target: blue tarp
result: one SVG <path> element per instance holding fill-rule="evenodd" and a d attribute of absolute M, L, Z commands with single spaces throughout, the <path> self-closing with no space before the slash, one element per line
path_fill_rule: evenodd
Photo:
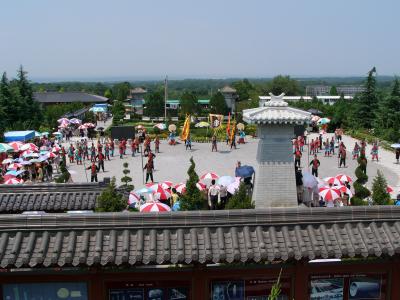
<path fill-rule="evenodd" d="M 36 138 L 35 137 L 35 131 L 12 131 L 4 133 L 5 142 L 9 142 L 18 141 L 24 142 L 28 140 Z"/>

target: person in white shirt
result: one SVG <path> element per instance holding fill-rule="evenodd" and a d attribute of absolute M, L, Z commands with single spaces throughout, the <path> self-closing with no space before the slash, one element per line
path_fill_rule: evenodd
<path fill-rule="evenodd" d="M 219 193 L 219 187 L 215 184 L 215 180 L 212 180 L 211 185 L 208 191 L 208 202 L 211 210 L 215 210 L 217 209 Z"/>
<path fill-rule="evenodd" d="M 219 192 L 220 200 L 220 208 L 223 209 L 224 209 L 227 201 L 227 195 L 228 197 L 227 187 L 226 187 L 222 185 L 221 184 Z"/>

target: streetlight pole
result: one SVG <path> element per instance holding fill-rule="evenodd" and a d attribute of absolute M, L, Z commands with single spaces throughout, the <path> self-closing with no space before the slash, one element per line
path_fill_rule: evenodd
<path fill-rule="evenodd" d="M 167 108 L 168 92 L 168 76 L 166 76 L 165 81 L 165 88 L 164 101 L 165 99 L 164 108 L 164 123 L 166 123 L 167 115 Z"/>

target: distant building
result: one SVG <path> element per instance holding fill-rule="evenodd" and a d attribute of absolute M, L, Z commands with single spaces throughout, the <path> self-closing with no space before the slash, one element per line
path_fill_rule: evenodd
<path fill-rule="evenodd" d="M 233 88 L 229 86 L 224 86 L 223 88 L 219 89 L 219 93 L 220 91 L 223 95 L 225 99 L 226 104 L 230 111 L 233 112 L 235 111 L 235 103 L 238 98 L 237 92 L 236 89 Z"/>
<path fill-rule="evenodd" d="M 136 88 L 130 90 L 130 92 L 127 100 L 126 111 L 129 112 L 134 112 L 138 114 L 143 114 L 143 108 L 145 101 L 145 95 L 147 94 L 147 90 L 140 87 L 136 87 Z"/>
<path fill-rule="evenodd" d="M 306 95 L 309 96 L 326 96 L 330 94 L 330 89 L 331 91 L 332 86 L 326 85 L 313 85 L 309 86 L 306 86 Z M 339 95 L 343 93 L 346 96 L 354 96 L 358 93 L 365 91 L 365 87 L 356 85 L 342 85 L 340 86 L 336 86 L 336 89 Z"/>
<path fill-rule="evenodd" d="M 325 104 L 329 104 L 332 105 L 337 102 L 340 98 L 342 96 L 333 96 L 328 95 L 324 96 L 315 96 L 317 99 Z M 301 100 L 304 101 L 309 102 L 313 100 L 313 97 L 309 96 L 285 96 L 284 95 L 283 100 L 289 102 L 296 102 Z M 271 96 L 259 96 L 259 105 L 264 107 L 264 103 L 271 100 Z M 354 96 L 344 96 L 345 101 L 346 100 L 352 100 Z"/>
<path fill-rule="evenodd" d="M 101 103 L 105 103 L 109 100 L 105 97 L 101 96 L 87 93 L 83 92 L 34 92 L 34 99 L 43 105 L 48 105 L 68 103 L 75 103 L 79 102 L 84 104 Z"/>
<path fill-rule="evenodd" d="M 166 105 L 168 110 L 169 109 L 175 110 L 180 108 L 180 99 L 168 99 Z M 199 98 L 198 103 L 203 109 L 205 109 L 209 108 L 210 99 L 200 99 Z"/>

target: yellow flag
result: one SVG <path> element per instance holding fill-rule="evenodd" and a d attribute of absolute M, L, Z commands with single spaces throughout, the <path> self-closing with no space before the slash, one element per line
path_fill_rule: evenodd
<path fill-rule="evenodd" d="M 186 140 L 188 137 L 190 133 L 190 115 L 187 115 L 186 119 L 185 120 L 181 134 L 181 138 L 182 140 Z"/>
<path fill-rule="evenodd" d="M 236 125 L 236 120 L 235 122 L 233 119 L 232 124 L 230 135 L 230 143 L 232 143 L 232 142 L 235 137 Z"/>

